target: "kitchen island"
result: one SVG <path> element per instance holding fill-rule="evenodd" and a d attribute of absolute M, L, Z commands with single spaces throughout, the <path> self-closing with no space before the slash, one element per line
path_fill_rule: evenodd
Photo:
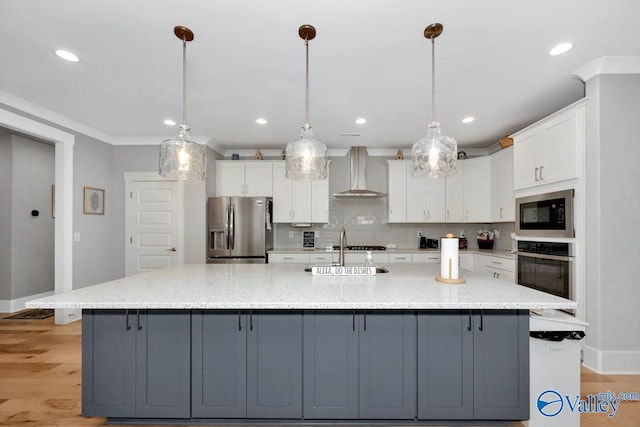
<path fill-rule="evenodd" d="M 464 273 L 468 283 L 457 285 L 437 283 L 438 264 L 395 264 L 387 266 L 390 272 L 373 276 L 312 276 L 299 265 L 208 264 L 191 265 L 129 277 L 29 302 L 31 308 L 83 308 L 83 416 L 106 416 L 115 421 L 160 422 L 194 424 L 230 422 L 239 424 L 348 422 L 420 424 L 435 420 L 527 420 L 529 412 L 528 344 L 529 309 L 575 309 L 577 303 L 508 283 Z"/>

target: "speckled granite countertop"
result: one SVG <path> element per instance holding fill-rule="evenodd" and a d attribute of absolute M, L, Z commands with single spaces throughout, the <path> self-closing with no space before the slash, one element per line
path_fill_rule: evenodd
<path fill-rule="evenodd" d="M 460 309 L 576 309 L 578 303 L 517 285 L 484 277 L 465 271 L 460 272 L 468 281 L 464 284 L 443 284 L 435 280 L 440 268 L 440 264 L 402 264 L 388 265 L 389 273 L 372 276 L 314 276 L 303 271 L 303 266 L 284 264 L 193 264 L 141 274 L 27 302 L 26 306 L 33 308 L 48 308 L 209 309 Z"/>

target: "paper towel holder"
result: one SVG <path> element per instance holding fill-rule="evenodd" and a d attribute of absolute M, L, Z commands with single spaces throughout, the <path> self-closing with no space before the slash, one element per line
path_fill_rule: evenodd
<path fill-rule="evenodd" d="M 444 283 L 453 284 L 461 284 L 466 283 L 466 279 L 462 277 L 459 277 L 455 279 L 451 278 L 445 278 L 440 275 L 436 276 L 436 281 Z M 448 272 L 449 272 L 448 276 L 451 277 L 452 275 L 453 268 L 452 261 L 453 261 L 450 257 L 448 264 Z M 453 238 L 454 236 L 453 234 L 449 233 L 444 237 L 449 238 Z M 442 246 L 444 249 L 444 242 Z"/>

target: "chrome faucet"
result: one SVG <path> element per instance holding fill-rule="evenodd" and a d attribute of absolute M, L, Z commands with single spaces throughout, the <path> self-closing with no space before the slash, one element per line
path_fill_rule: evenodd
<path fill-rule="evenodd" d="M 339 253 L 339 257 L 338 262 L 339 266 L 345 266 L 344 250 L 346 245 L 346 231 L 344 225 L 341 229 L 340 234 Z"/>

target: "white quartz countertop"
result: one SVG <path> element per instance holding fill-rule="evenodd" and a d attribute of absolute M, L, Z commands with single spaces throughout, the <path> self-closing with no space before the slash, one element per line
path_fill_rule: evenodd
<path fill-rule="evenodd" d="M 483 277 L 466 271 L 460 273 L 468 281 L 463 284 L 443 284 L 434 279 L 439 273 L 439 264 L 401 264 L 387 265 L 389 272 L 372 276 L 315 276 L 303 271 L 304 266 L 287 264 L 193 264 L 141 274 L 27 302 L 26 307 L 43 308 L 207 309 L 461 309 L 576 309 L 578 304 L 572 301 L 510 283 Z"/>

